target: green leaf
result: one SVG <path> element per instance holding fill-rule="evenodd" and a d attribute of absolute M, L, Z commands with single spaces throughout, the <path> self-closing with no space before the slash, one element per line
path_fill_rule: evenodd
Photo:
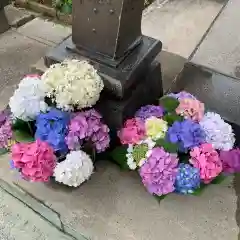
<path fill-rule="evenodd" d="M 189 160 L 190 158 L 189 154 L 179 154 L 179 159 L 180 163 L 185 163 L 189 164 Z"/>
<path fill-rule="evenodd" d="M 133 158 L 138 166 L 138 164 L 139 164 L 141 160 L 147 158 L 145 157 L 148 150 L 148 145 L 143 143 L 143 144 L 136 145 L 133 147 L 133 151 L 132 156 L 133 154 Z"/>
<path fill-rule="evenodd" d="M 200 188 L 196 189 L 191 195 L 198 196 L 202 195 L 202 194 L 206 188 L 208 186 L 205 184 L 201 184 Z"/>
<path fill-rule="evenodd" d="M 158 202 L 160 203 L 160 201 L 167 197 L 167 195 L 163 195 L 159 196 L 157 195 L 153 195 Z"/>
<path fill-rule="evenodd" d="M 22 131 L 18 130 L 14 130 L 13 132 L 14 138 L 17 142 L 34 142 L 34 137 L 29 134 L 29 133 Z"/>
<path fill-rule="evenodd" d="M 163 147 L 166 152 L 173 153 L 177 153 L 178 149 L 178 145 L 167 141 L 164 139 L 159 139 L 156 141 L 156 145 L 159 146 Z"/>
<path fill-rule="evenodd" d="M 179 105 L 179 101 L 176 99 L 171 97 L 165 96 L 163 97 L 159 100 L 159 104 L 168 112 L 174 112 L 175 110 L 178 106 Z"/>
<path fill-rule="evenodd" d="M 68 4 L 63 4 L 61 8 L 61 11 L 66 14 L 71 14 L 72 12 L 72 6 Z"/>
<path fill-rule="evenodd" d="M 112 160 L 117 164 L 119 165 L 121 169 L 125 170 L 129 170 L 128 164 L 127 163 L 127 159 L 126 155 L 127 151 L 127 147 L 125 146 L 120 146 L 118 147 L 117 147 L 112 151 L 111 156 Z"/>
<path fill-rule="evenodd" d="M 168 124 L 169 126 L 173 126 L 171 125 L 176 121 L 183 121 L 184 119 L 183 117 L 178 115 L 175 113 L 169 113 L 167 114 L 163 117 L 164 122 L 165 121 L 169 123 Z"/>
<path fill-rule="evenodd" d="M 223 182 L 227 177 L 228 176 L 225 176 L 222 174 L 218 175 L 211 183 L 212 184 L 219 184 Z"/>
<path fill-rule="evenodd" d="M 33 131 L 35 123 L 33 121 L 27 122 L 24 121 L 20 119 L 16 119 L 12 125 L 12 127 L 13 131 L 18 130 L 31 134 L 35 131 Z"/>

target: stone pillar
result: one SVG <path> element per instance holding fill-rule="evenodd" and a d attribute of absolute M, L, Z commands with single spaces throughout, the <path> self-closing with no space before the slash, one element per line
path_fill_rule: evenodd
<path fill-rule="evenodd" d="M 8 25 L 8 21 L 5 15 L 4 7 L 7 5 L 8 5 L 8 0 L 0 0 L 0 34 L 4 32 L 10 28 L 9 23 Z"/>
<path fill-rule="evenodd" d="M 121 59 L 131 52 L 131 50 L 139 44 L 142 38 L 141 29 L 141 17 L 144 5 L 144 1 L 134 0 L 107 0 L 103 1 L 85 0 L 73 0 L 73 29 L 72 38 L 74 43 L 79 47 L 95 53 L 99 53 L 106 58 L 117 60 Z"/>
<path fill-rule="evenodd" d="M 72 35 L 47 54 L 45 58 L 45 64 L 49 66 L 54 63 L 62 61 L 66 58 L 70 58 L 87 59 L 97 68 L 104 81 L 105 89 L 97 105 L 98 108 L 111 128 L 116 129 L 120 128 L 124 120 L 129 117 L 133 116 L 136 110 L 143 105 L 152 103 L 162 95 L 162 83 L 160 63 L 153 61 L 161 50 L 162 46 L 161 42 L 155 39 L 142 35 L 141 28 L 142 13 L 144 5 L 144 0 L 73 0 L 73 12 Z"/>

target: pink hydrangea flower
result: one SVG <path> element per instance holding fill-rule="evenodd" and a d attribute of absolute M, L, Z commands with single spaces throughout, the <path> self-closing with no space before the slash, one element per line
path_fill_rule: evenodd
<path fill-rule="evenodd" d="M 200 176 L 204 183 L 208 184 L 209 183 L 222 172 L 222 163 L 219 156 L 218 152 L 214 149 L 212 145 L 208 143 L 204 143 L 199 146 L 200 147 L 195 147 L 190 151 L 190 155 L 191 157 L 189 161 L 194 167 L 199 169 L 200 171 Z"/>
<path fill-rule="evenodd" d="M 144 124 L 141 120 L 137 118 L 132 118 L 134 119 L 128 119 L 125 123 L 123 128 L 119 131 L 118 135 L 122 144 L 135 144 L 139 142 L 140 140 L 144 139 L 145 135 L 145 128 Z"/>
<path fill-rule="evenodd" d="M 40 140 L 36 140 L 35 142 L 31 143 L 18 143 L 12 146 L 12 159 L 14 163 L 15 168 L 19 169 L 24 179 L 36 182 L 47 182 L 53 174 L 54 169 L 56 165 L 56 159 L 53 148 L 47 143 Z"/>
<path fill-rule="evenodd" d="M 220 151 L 220 158 L 223 164 L 223 170 L 226 174 L 227 173 L 231 174 L 240 172 L 240 149 L 238 148 L 227 151 Z"/>
<path fill-rule="evenodd" d="M 203 118 L 204 114 L 204 104 L 201 102 L 195 99 L 185 98 L 179 100 L 180 104 L 179 105 L 176 109 L 176 113 L 180 115 L 184 116 L 185 119 L 190 119 L 194 121 L 199 121 Z"/>

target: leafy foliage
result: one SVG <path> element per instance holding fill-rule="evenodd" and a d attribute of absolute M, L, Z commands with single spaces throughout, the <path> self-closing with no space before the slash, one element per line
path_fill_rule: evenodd
<path fill-rule="evenodd" d="M 165 111 L 170 112 L 170 113 L 175 111 L 175 110 L 179 105 L 179 101 L 176 99 L 171 97 L 165 96 L 161 98 L 160 97 L 159 103 L 164 109 Z"/>
<path fill-rule="evenodd" d="M 172 126 L 172 124 L 176 121 L 182 121 L 185 119 L 181 116 L 177 115 L 178 114 L 171 112 L 173 113 L 170 113 L 166 114 L 163 118 L 164 121 L 168 122 L 168 125 L 171 126 Z"/>
<path fill-rule="evenodd" d="M 33 131 L 34 133 L 34 122 L 26 122 L 19 119 L 18 119 L 13 123 L 12 128 L 15 142 L 33 142 L 34 140 Z"/>
<path fill-rule="evenodd" d="M 163 147 L 166 152 L 173 153 L 177 153 L 178 148 L 177 144 L 172 143 L 167 141 L 164 139 L 159 139 L 156 141 L 156 145 L 159 146 Z"/>
<path fill-rule="evenodd" d="M 155 199 L 160 203 L 160 201 L 167 197 L 167 195 L 164 195 L 160 196 L 154 195 Z"/>
<path fill-rule="evenodd" d="M 117 147 L 112 151 L 111 156 L 112 160 L 117 164 L 119 165 L 122 170 L 129 170 L 129 168 L 127 164 L 127 160 L 126 155 L 127 150 L 126 146 L 120 146 L 118 147 Z"/>

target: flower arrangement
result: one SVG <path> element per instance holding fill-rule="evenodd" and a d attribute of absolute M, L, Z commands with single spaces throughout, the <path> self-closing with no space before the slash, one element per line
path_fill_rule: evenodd
<path fill-rule="evenodd" d="M 90 178 L 94 170 L 94 162 L 95 153 L 102 153 L 109 147 L 110 141 L 109 130 L 108 126 L 103 123 L 102 117 L 93 107 L 98 100 L 103 87 L 103 82 L 95 69 L 87 61 L 67 60 L 62 63 L 53 65 L 41 76 L 35 75 L 28 75 L 21 81 L 9 102 L 9 110 L 3 111 L 0 115 L 0 149 L 11 150 L 11 159 L 10 163 L 11 167 L 18 170 L 23 179 L 33 182 L 46 182 L 53 178 L 58 182 L 70 186 L 77 187 Z"/>
<path fill-rule="evenodd" d="M 160 199 L 173 192 L 184 194 L 199 194 L 209 184 L 219 183 L 226 175 L 240 172 L 240 149 L 234 147 L 235 141 L 235 137 L 231 126 L 222 119 L 221 116 L 213 112 L 205 112 L 205 108 L 203 103 L 189 93 L 185 92 L 181 92 L 176 94 L 172 93 L 161 98 L 159 102 L 159 106 L 150 105 L 144 106 L 138 110 L 133 118 L 127 120 L 122 128 L 118 133 L 121 145 L 112 151 L 112 159 L 119 164 L 122 168 L 132 170 L 137 170 L 141 179 L 143 184 L 149 193 Z"/>

